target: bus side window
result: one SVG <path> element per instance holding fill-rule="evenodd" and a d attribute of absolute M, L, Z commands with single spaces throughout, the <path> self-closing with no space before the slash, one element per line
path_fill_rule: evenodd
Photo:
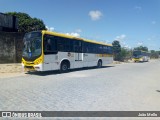
<path fill-rule="evenodd" d="M 112 54 L 112 47 L 110 46 L 108 46 L 108 53 L 111 54 Z"/>
<path fill-rule="evenodd" d="M 98 43 L 97 48 L 97 52 L 99 55 L 100 51 L 100 45 Z"/>
<path fill-rule="evenodd" d="M 67 52 L 71 52 L 71 50 L 70 39 L 67 39 L 66 37 L 65 42 L 65 51 Z"/>
<path fill-rule="evenodd" d="M 110 49 L 110 54 L 113 54 L 113 50 L 111 46 Z"/>
<path fill-rule="evenodd" d="M 106 53 L 106 49 L 104 45 L 102 47 L 102 53 L 105 54 Z"/>
<path fill-rule="evenodd" d="M 83 53 L 87 53 L 88 52 L 87 43 L 88 42 L 84 42 L 83 45 Z"/>
<path fill-rule="evenodd" d="M 102 46 L 102 51 L 104 55 L 106 52 L 106 46 Z"/>
<path fill-rule="evenodd" d="M 74 52 L 74 43 L 72 39 L 69 40 L 70 46 L 70 52 Z"/>
<path fill-rule="evenodd" d="M 82 52 L 82 42 L 80 41 L 76 40 L 72 43 L 74 43 L 74 52 Z"/>
<path fill-rule="evenodd" d="M 57 41 L 54 37 L 54 36 L 45 35 L 44 40 L 44 54 L 53 54 L 57 53 Z"/>
<path fill-rule="evenodd" d="M 96 47 L 94 43 L 90 43 L 90 47 L 89 45 L 90 49 L 90 53 L 95 53 L 96 49 L 95 47 Z"/>
<path fill-rule="evenodd" d="M 82 52 L 82 41 L 79 41 L 79 52 Z"/>

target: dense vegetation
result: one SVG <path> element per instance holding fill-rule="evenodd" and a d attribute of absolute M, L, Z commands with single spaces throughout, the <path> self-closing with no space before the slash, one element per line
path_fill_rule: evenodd
<path fill-rule="evenodd" d="M 112 45 L 113 45 L 114 60 L 119 61 L 126 61 L 132 58 L 133 49 L 134 50 L 141 50 L 149 52 L 150 54 L 151 59 L 154 58 L 159 58 L 160 52 L 160 51 L 150 50 L 150 52 L 146 46 L 142 46 L 136 47 L 132 49 L 127 48 L 123 47 L 122 48 L 119 42 L 120 41 L 113 41 Z"/>
<path fill-rule="evenodd" d="M 13 15 L 17 17 L 18 19 L 18 32 L 27 32 L 39 30 L 43 30 L 46 29 L 45 25 L 41 19 L 35 18 L 30 17 L 28 14 L 19 12 L 8 12 L 5 14 L 12 15 Z"/>

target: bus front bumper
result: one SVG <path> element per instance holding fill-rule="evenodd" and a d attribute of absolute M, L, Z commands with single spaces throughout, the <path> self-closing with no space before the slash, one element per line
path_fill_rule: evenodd
<path fill-rule="evenodd" d="M 142 62 L 144 60 L 141 58 L 133 58 L 133 61 L 136 62 Z"/>
<path fill-rule="evenodd" d="M 22 62 L 22 67 L 23 71 L 42 71 L 42 64 L 34 65 L 24 65 Z"/>

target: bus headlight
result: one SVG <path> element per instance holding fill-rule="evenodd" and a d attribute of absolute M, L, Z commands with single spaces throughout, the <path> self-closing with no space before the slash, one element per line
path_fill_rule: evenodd
<path fill-rule="evenodd" d="M 24 64 L 25 64 L 25 59 L 24 61 L 23 57 L 21 63 Z"/>
<path fill-rule="evenodd" d="M 38 58 L 40 59 L 35 60 L 34 64 L 37 65 L 41 63 L 42 63 L 42 58 Z"/>

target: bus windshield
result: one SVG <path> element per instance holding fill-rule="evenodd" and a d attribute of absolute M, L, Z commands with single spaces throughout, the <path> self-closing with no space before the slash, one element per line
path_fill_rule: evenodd
<path fill-rule="evenodd" d="M 24 58 L 29 60 L 33 60 L 40 56 L 41 55 L 42 47 L 41 42 L 42 44 L 42 36 L 41 32 L 31 32 L 26 34 L 25 35 L 23 40 L 24 46 L 22 56 Z"/>
<path fill-rule="evenodd" d="M 134 51 L 133 54 L 133 56 L 139 58 L 137 57 L 141 57 L 142 54 L 141 51 Z"/>

